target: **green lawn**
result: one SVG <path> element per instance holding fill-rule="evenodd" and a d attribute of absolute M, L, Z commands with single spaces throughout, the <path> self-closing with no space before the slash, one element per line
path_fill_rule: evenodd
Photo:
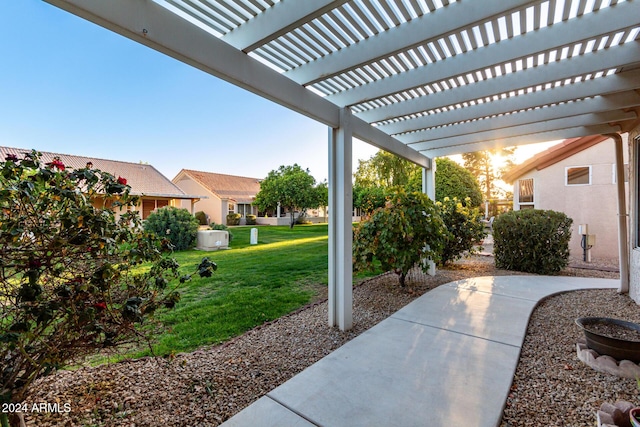
<path fill-rule="evenodd" d="M 182 273 L 190 273 L 205 255 L 218 264 L 218 269 L 211 278 L 200 278 L 196 276 L 181 287 L 182 300 L 173 310 L 160 313 L 159 319 L 166 325 L 166 331 L 158 336 L 153 351 L 158 355 L 165 355 L 175 352 L 191 351 L 203 345 L 220 343 L 263 323 L 280 317 L 314 300 L 327 285 L 328 255 L 328 231 L 326 224 L 316 225 L 298 225 L 293 228 L 269 226 L 259 227 L 258 245 L 249 245 L 251 227 L 232 227 L 233 239 L 230 245 L 231 249 L 210 252 L 190 251 L 176 252 L 174 256 L 180 264 Z M 140 356 L 146 353 L 136 353 Z"/>

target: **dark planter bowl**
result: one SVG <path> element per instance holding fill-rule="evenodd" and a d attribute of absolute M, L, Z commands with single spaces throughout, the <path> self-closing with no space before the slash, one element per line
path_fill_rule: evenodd
<path fill-rule="evenodd" d="M 612 324 L 635 330 L 640 332 L 640 325 L 638 324 L 617 319 L 600 317 L 584 317 L 576 319 L 576 324 L 582 328 L 586 338 L 587 343 L 587 347 L 592 349 L 601 355 L 608 355 L 619 361 L 622 360 L 629 360 L 635 363 L 640 363 L 640 341 L 632 341 L 614 338 L 598 334 L 585 329 L 588 325 L 597 323 Z"/>

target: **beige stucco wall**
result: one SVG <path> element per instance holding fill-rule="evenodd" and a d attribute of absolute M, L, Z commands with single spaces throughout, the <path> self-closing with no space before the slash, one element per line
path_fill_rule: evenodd
<path fill-rule="evenodd" d="M 220 198 L 206 189 L 202 186 L 188 177 L 184 176 L 179 180 L 174 182 L 177 186 L 187 194 L 205 195 L 209 198 L 205 199 L 201 199 L 195 203 L 194 212 L 202 211 L 209 215 L 209 220 L 218 224 L 226 224 L 226 210 L 223 216 L 223 204 Z M 190 208 L 190 201 L 189 203 L 189 210 Z M 224 207 L 226 209 L 226 203 Z"/>
<path fill-rule="evenodd" d="M 563 212 L 573 219 L 572 236 L 570 243 L 571 258 L 582 259 L 581 237 L 578 233 L 578 224 L 588 224 L 589 234 L 596 234 L 596 243 L 591 252 L 592 261 L 599 259 L 613 259 L 618 257 L 618 234 L 616 185 L 614 180 L 615 148 L 613 140 L 609 139 L 576 154 L 564 160 L 539 171 L 534 170 L 518 179 L 534 178 L 534 207 L 538 209 L 548 209 Z M 566 167 L 591 166 L 591 185 L 566 186 Z M 516 188 L 517 181 L 514 186 L 514 209 L 518 209 Z M 624 163 L 628 163 L 627 154 Z"/>
<path fill-rule="evenodd" d="M 629 209 L 630 213 L 629 229 L 630 243 L 630 260 L 629 295 L 638 303 L 640 303 L 640 248 L 638 244 L 640 237 L 638 234 L 638 225 L 640 222 L 638 208 L 640 204 L 638 201 L 638 194 L 640 191 L 637 187 L 639 181 L 638 176 L 640 173 L 638 166 L 640 154 L 638 151 L 638 144 L 637 140 L 640 140 L 640 128 L 637 128 L 629 133 L 629 157 L 634 160 L 630 162 L 630 171 L 629 169 L 630 180 L 629 193 L 630 205 Z"/>

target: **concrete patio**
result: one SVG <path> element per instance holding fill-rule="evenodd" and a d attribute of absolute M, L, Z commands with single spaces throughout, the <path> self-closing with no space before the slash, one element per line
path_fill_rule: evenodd
<path fill-rule="evenodd" d="M 586 278 L 535 276 L 496 276 L 466 279 L 440 286 L 424 295 L 275 389 L 224 423 L 224 427 L 355 426 L 440 426 L 493 427 L 499 424 L 518 361 L 530 315 L 540 300 L 557 293 L 581 289 L 618 288 L 619 280 Z"/>

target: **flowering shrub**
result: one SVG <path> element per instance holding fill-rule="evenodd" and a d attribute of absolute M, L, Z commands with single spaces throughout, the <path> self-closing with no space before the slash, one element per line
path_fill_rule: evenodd
<path fill-rule="evenodd" d="M 437 262 L 440 258 L 448 233 L 435 204 L 425 194 L 417 192 L 407 193 L 403 188 L 398 188 L 389 196 L 385 206 L 374 210 L 369 217 L 362 220 L 354 231 L 354 242 L 353 246 L 354 266 L 356 270 L 372 270 L 374 259 L 378 260 L 385 271 L 393 271 L 399 275 L 400 284 L 404 286 L 407 273 L 418 263 L 427 272 L 428 266 L 422 260 L 429 259 Z"/>
<path fill-rule="evenodd" d="M 463 204 L 456 198 L 445 197 L 442 202 L 436 202 L 440 209 L 440 214 L 449 233 L 447 237 L 440 262 L 443 265 L 450 261 L 458 260 L 465 254 L 471 254 L 475 252 L 474 245 L 477 245 L 486 236 L 483 225 L 480 220 L 480 214 L 477 208 L 470 208 L 471 203 L 471 199 L 467 198 Z"/>
<path fill-rule="evenodd" d="M 257 216 L 252 214 L 247 214 L 246 217 L 246 225 L 256 225 L 257 221 Z"/>
<path fill-rule="evenodd" d="M 494 250 L 496 267 L 511 270 L 541 274 L 556 274 L 568 265 L 569 251 L 568 245 L 571 237 L 571 227 L 573 220 L 563 213 L 550 210 L 526 209 L 502 214 L 496 218 L 493 224 Z"/>
<path fill-rule="evenodd" d="M 173 307 L 179 299 L 177 284 L 170 286 L 170 278 L 178 275 L 178 265 L 175 260 L 162 257 L 159 240 L 140 230 L 140 218 L 135 209 L 137 198 L 132 196 L 124 178 L 116 178 L 108 173 L 90 169 L 69 170 L 59 159 L 42 166 L 37 152 L 33 151 L 22 159 L 10 154 L 0 166 L 0 403 L 22 402 L 30 384 L 39 377 L 98 350 L 112 348 L 150 336 L 153 328 L 140 329 L 138 325 L 160 307 Z M 205 258 L 196 271 L 202 276 L 210 276 L 217 266 Z M 144 262 L 151 267 L 142 273 L 137 267 Z M 3 425 L 7 424 L 7 414 L 0 414 Z M 123 207 L 122 213 L 118 218 L 113 210 Z M 186 274 L 179 282 L 187 280 L 192 276 Z"/>
<path fill-rule="evenodd" d="M 198 220 L 187 210 L 168 206 L 158 209 L 150 214 L 145 221 L 144 225 L 144 229 L 149 232 L 154 234 L 167 242 L 169 247 L 173 250 L 185 250 L 190 249 L 195 246 L 199 224 Z"/>
<path fill-rule="evenodd" d="M 227 226 L 228 225 L 239 225 L 241 217 L 241 214 L 239 213 L 229 213 L 226 217 Z"/>

